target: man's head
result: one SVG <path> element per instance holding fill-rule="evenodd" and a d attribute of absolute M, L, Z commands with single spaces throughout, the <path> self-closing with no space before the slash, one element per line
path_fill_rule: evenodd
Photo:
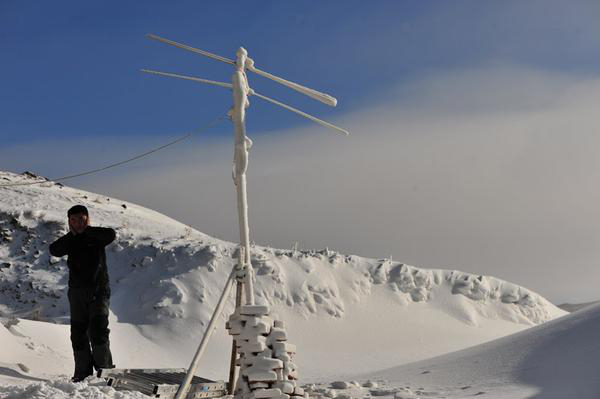
<path fill-rule="evenodd" d="M 69 209 L 67 213 L 68 217 L 70 231 L 76 234 L 82 233 L 89 224 L 89 216 L 88 211 L 86 207 L 82 205 L 75 205 Z"/>

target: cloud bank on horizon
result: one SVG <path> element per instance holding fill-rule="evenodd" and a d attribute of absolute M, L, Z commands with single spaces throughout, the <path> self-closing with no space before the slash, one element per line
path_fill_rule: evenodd
<path fill-rule="evenodd" d="M 595 299 L 598 249 L 600 214 L 597 209 L 600 190 L 594 183 L 599 178 L 600 161 L 596 154 L 600 141 L 595 133 L 598 125 L 595 105 L 600 99 L 600 79 L 575 79 L 569 76 L 512 68 L 501 68 L 427 78 L 410 89 L 418 94 L 411 103 L 388 104 L 341 117 L 336 123 L 351 127 L 352 136 L 345 139 L 316 126 L 285 133 L 277 132 L 249 133 L 254 140 L 249 173 L 251 237 L 258 243 L 289 248 L 296 240 L 303 248 L 321 248 L 325 246 L 344 252 L 376 257 L 392 256 L 397 260 L 422 266 L 457 268 L 513 280 L 558 301 Z M 233 241 L 237 239 L 234 191 L 230 177 L 231 145 L 229 141 L 194 139 L 183 147 L 171 149 L 124 170 L 116 170 L 74 183 L 84 188 L 133 201 L 165 213 L 204 232 Z M 98 161 L 88 151 L 99 143 L 84 140 L 72 143 L 77 149 L 73 165 L 91 165 Z M 54 153 L 57 159 L 66 159 L 71 151 L 45 144 L 34 157 L 42 167 L 50 161 L 42 153 Z M 489 105 L 481 101 L 482 92 L 490 93 Z M 136 148 L 135 140 L 122 145 L 123 148 Z M 115 143 L 123 139 L 114 137 L 107 141 Z"/>
<path fill-rule="evenodd" d="M 470 2 L 424 7 L 411 4 L 403 8 L 383 2 L 386 6 L 372 7 L 362 16 L 329 5 L 320 12 L 270 4 L 267 16 L 293 10 L 308 39 L 275 23 L 271 33 L 283 32 L 274 43 L 284 60 L 292 51 L 281 47 L 283 40 L 293 38 L 296 44 L 321 37 L 321 42 L 311 41 L 310 56 L 317 61 L 313 65 L 301 60 L 287 71 L 273 56 L 265 61 L 282 75 L 308 77 L 302 82 L 317 89 L 329 88 L 340 100 L 338 112 L 326 111 L 324 117 L 350 130 L 353 136 L 346 139 L 315 126 L 301 124 L 281 115 L 285 112 L 253 100 L 248 116 L 248 133 L 255 143 L 250 160 L 249 191 L 251 236 L 257 243 L 289 248 L 296 240 L 303 248 L 329 248 L 370 257 L 390 256 L 419 266 L 444 267 L 497 276 L 530 287 L 556 302 L 597 300 L 597 267 L 600 214 L 597 210 L 600 139 L 595 134 L 599 125 L 595 104 L 600 100 L 600 28 L 596 27 L 600 6 L 592 2 L 506 2 L 475 6 Z M 223 137 L 198 138 L 122 169 L 68 183 L 149 206 L 209 234 L 233 241 L 237 239 L 234 193 L 230 175 L 232 150 L 228 127 L 222 127 Z M 110 111 L 104 134 L 35 137 L 26 143 L 13 137 L 0 152 L 2 168 L 18 172 L 29 169 L 50 177 L 90 168 L 121 159 L 169 139 L 156 133 L 144 138 L 127 133 L 138 118 L 125 122 Z M 141 113 L 148 123 L 172 124 L 171 133 L 191 125 L 175 123 L 207 110 L 198 110 L 198 103 L 229 107 L 229 95 L 211 101 L 211 93 L 196 99 L 174 82 L 145 82 L 140 97 L 156 90 L 156 107 Z M 258 22 L 247 28 L 259 54 L 269 54 L 268 44 L 259 45 Z M 343 69 L 320 77 L 319 70 L 331 70 L 331 57 L 346 55 Z M 336 11 L 343 17 L 331 23 L 338 28 L 329 30 L 324 23 Z M 322 117 L 320 106 L 311 104 L 299 107 Z M 15 120 L 0 127 L 2 135 L 18 124 Z M 239 39 L 240 33 L 221 41 L 220 45 Z M 166 114 L 152 110 L 179 108 Z M 53 132 L 61 127 L 52 121 Z M 194 116 L 192 124 L 205 117 Z"/>

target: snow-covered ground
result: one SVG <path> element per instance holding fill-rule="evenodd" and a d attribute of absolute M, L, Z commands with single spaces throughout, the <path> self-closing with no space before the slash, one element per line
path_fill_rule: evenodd
<path fill-rule="evenodd" d="M 106 249 L 112 288 L 111 307 L 111 344 L 117 367 L 187 367 L 215 306 L 225 281 L 237 257 L 235 244 L 218 240 L 151 210 L 126 202 L 48 182 L 38 185 L 0 188 L 0 313 L 4 327 L 0 326 L 0 397 L 135 397 L 103 387 L 98 379 L 76 385 L 67 381 L 72 369 L 66 296 L 67 261 L 49 256 L 47 246 L 66 231 L 66 210 L 77 202 L 89 207 L 92 224 L 116 228 L 118 239 Z M 422 269 L 387 259 L 369 259 L 328 250 L 312 251 L 286 250 L 255 246 L 252 256 L 256 274 L 256 293 L 258 302 L 269 303 L 286 325 L 290 342 L 298 346 L 297 362 L 302 380 L 324 383 L 437 356 L 505 336 L 554 319 L 566 313 L 529 289 L 488 276 L 477 276 L 453 270 Z M 200 365 L 199 375 L 216 379 L 226 379 L 231 341 L 224 330 L 225 314 Z M 407 368 L 396 374 L 380 374 L 391 386 L 401 381 L 414 387 Z M 432 388 L 439 382 L 446 390 L 437 389 L 441 396 L 466 394 L 467 390 L 455 391 L 441 379 L 428 383 Z M 0 171 L 0 184 L 35 179 Z M 224 314 L 231 313 L 234 302 L 230 300 Z M 361 389 L 356 394 L 370 394 L 368 389 Z M 370 392 L 374 396 L 392 392 Z M 396 397 L 405 395 L 396 389 Z"/>
<path fill-rule="evenodd" d="M 569 315 L 522 332 L 468 349 L 415 363 L 361 375 L 360 380 L 377 379 L 384 380 L 388 386 L 403 386 L 408 383 L 415 389 L 426 387 L 422 396 L 459 397 L 471 397 L 476 395 L 485 398 L 576 399 L 596 399 L 600 397 L 600 339 L 598 335 L 600 328 L 600 305 L 593 305 Z"/>

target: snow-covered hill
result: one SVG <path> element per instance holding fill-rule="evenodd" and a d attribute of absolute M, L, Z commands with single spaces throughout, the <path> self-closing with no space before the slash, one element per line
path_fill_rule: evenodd
<path fill-rule="evenodd" d="M 486 398 L 573 399 L 597 399 L 600 395 L 600 378 L 597 373 L 600 368 L 600 340 L 597 335 L 600 330 L 600 304 L 596 304 L 564 317 L 507 337 L 464 350 L 411 364 L 365 374 L 355 377 L 360 380 L 376 380 L 385 381 L 386 389 L 393 395 L 394 391 L 402 392 L 409 381 L 413 392 L 424 396 L 462 398 L 477 395 Z"/>
<path fill-rule="evenodd" d="M 594 302 L 578 303 L 565 303 L 557 305 L 559 308 L 565 311 L 570 313 L 578 311 L 585 308 L 596 304 L 600 302 L 597 301 L 592 301 Z"/>
<path fill-rule="evenodd" d="M 66 231 L 66 209 L 79 202 L 89 207 L 92 224 L 117 229 L 117 240 L 106 249 L 113 294 L 111 300 L 111 338 L 117 364 L 121 367 L 186 367 L 213 310 L 226 278 L 236 259 L 237 245 L 213 238 L 156 212 L 124 201 L 48 182 L 30 186 L 0 187 L 0 313 L 6 321 L 10 315 L 62 323 L 69 322 L 66 297 L 67 261 L 49 256 L 47 246 Z M 256 293 L 258 302 L 269 303 L 287 324 L 290 340 L 299 346 L 298 361 L 301 377 L 331 377 L 377 369 L 426 358 L 477 344 L 548 321 L 565 313 L 537 294 L 523 287 L 488 276 L 478 276 L 452 270 L 422 269 L 386 259 L 368 259 L 353 255 L 343 255 L 327 249 L 319 251 L 294 251 L 255 246 L 252 256 L 256 274 Z M 224 378 L 231 342 L 220 326 L 200 370 L 206 376 Z M 0 172 L 0 184 L 38 179 L 34 176 Z M 68 348 L 57 352 L 57 359 L 71 357 Z M 71 363 L 63 359 L 61 372 L 70 373 Z M 63 325 L 64 332 L 55 332 L 68 341 L 68 326 Z M 26 365 L 34 372 L 44 372 L 40 362 L 40 370 L 34 364 Z M 233 306 L 231 300 L 225 313 L 229 314 Z"/>

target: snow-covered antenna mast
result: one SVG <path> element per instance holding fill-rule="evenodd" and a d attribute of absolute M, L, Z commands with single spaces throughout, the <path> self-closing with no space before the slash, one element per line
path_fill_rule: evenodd
<path fill-rule="evenodd" d="M 236 52 L 237 60 L 233 60 L 210 53 L 193 47 L 151 34 L 147 34 L 148 38 L 171 45 L 233 65 L 235 69 L 231 84 L 188 76 L 143 69 L 144 72 L 194 81 L 233 89 L 233 106 L 230 113 L 235 129 L 235 142 L 233 176 L 237 191 L 238 213 L 240 232 L 240 244 L 244 249 L 244 265 L 246 269 L 245 293 L 246 304 L 253 304 L 252 273 L 247 204 L 246 173 L 248 162 L 248 152 L 252 144 L 251 140 L 246 136 L 245 121 L 245 110 L 249 105 L 248 96 L 253 95 L 289 110 L 320 124 L 347 135 L 349 134 L 346 130 L 263 95 L 259 94 L 249 87 L 245 71 L 248 70 L 291 88 L 301 93 L 331 106 L 336 106 L 337 100 L 331 96 L 270 74 L 255 67 L 254 62 L 242 46 Z"/>
<path fill-rule="evenodd" d="M 346 135 L 350 134 L 346 130 L 263 95 L 259 94 L 249 87 L 246 70 L 250 71 L 293 89 L 312 98 L 331 106 L 336 106 L 337 102 L 335 98 L 328 95 L 276 76 L 256 68 L 252 59 L 248 57 L 247 51 L 241 46 L 237 51 L 235 61 L 221 56 L 164 38 L 148 33 L 148 38 L 181 48 L 234 66 L 235 70 L 232 76 L 232 83 L 227 83 L 198 78 L 189 76 L 143 69 L 143 72 L 182 79 L 229 88 L 233 90 L 233 105 L 229 114 L 234 123 L 235 137 L 233 177 L 237 192 L 237 202 L 240 233 L 240 265 L 245 271 L 244 283 L 245 305 L 254 305 L 253 272 L 251 262 L 246 181 L 246 172 L 248 164 L 248 153 L 253 142 L 246 136 L 245 121 L 245 112 L 249 105 L 248 96 L 255 96 L 291 111 L 324 126 L 335 130 Z M 187 376 L 178 393 L 177 399 L 183 396 L 196 364 L 203 350 L 207 336 L 205 335 L 193 361 Z M 230 285 L 228 281 L 217 309 L 222 308 L 221 302 L 229 290 Z M 212 324 L 216 319 L 214 314 L 206 332 L 213 331 Z"/>

